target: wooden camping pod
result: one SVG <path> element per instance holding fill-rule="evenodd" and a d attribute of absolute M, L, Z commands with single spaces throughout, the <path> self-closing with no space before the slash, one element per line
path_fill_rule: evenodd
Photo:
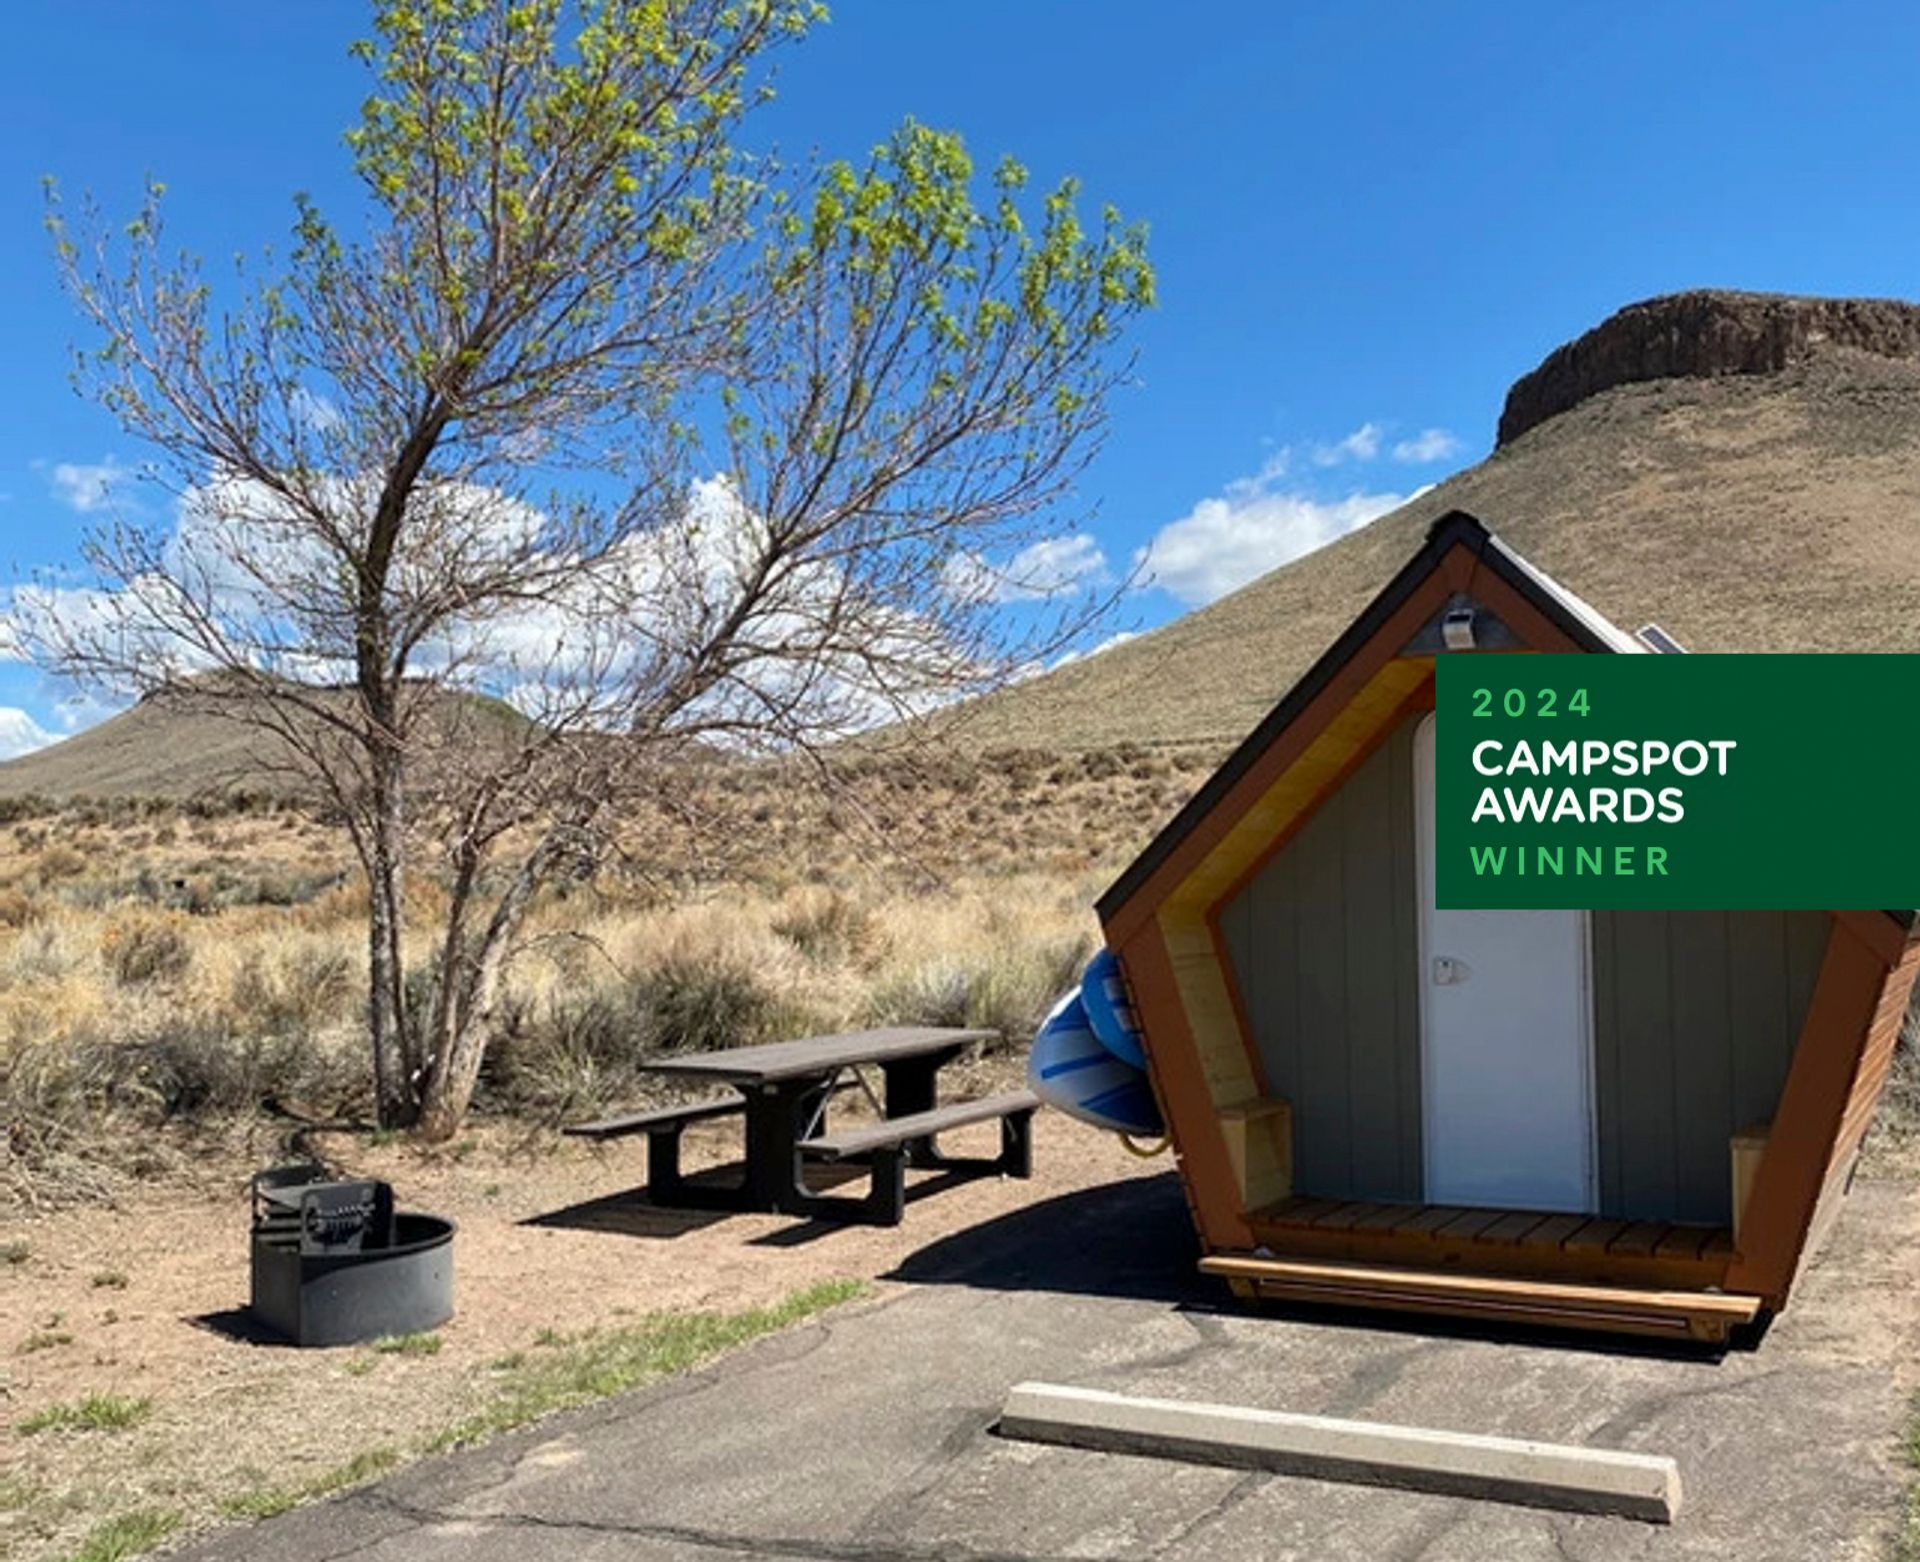
<path fill-rule="evenodd" d="M 1417 1134 L 1418 1079 L 1407 1082 L 1406 987 L 1425 978 L 1404 953 L 1381 955 L 1362 984 L 1369 1015 L 1321 1013 L 1324 1029 L 1251 1011 L 1223 916 L 1288 872 L 1344 798 L 1398 782 L 1407 733 L 1433 704 L 1435 658 L 1447 651 L 1437 626 L 1466 609 L 1492 629 L 1487 649 L 1635 653 L 1648 649 L 1504 546 L 1474 518 L 1456 511 L 1435 523 L 1424 546 L 1100 899 L 1098 912 L 1129 986 L 1207 1267 L 1245 1294 L 1718 1339 L 1743 1320 L 1781 1308 L 1837 1206 L 1886 1077 L 1920 959 L 1912 911 L 1730 914 L 1664 928 L 1662 936 L 1707 939 L 1708 967 L 1742 939 L 1742 970 L 1782 971 L 1744 1010 L 1709 1016 L 1738 1080 L 1674 1081 L 1663 1104 L 1645 1081 L 1702 1063 L 1675 1061 L 1690 1014 L 1665 1013 L 1630 979 L 1618 991 L 1638 1012 L 1601 1016 L 1617 1078 L 1599 1082 L 1610 1129 L 1607 1194 L 1593 1211 L 1441 1206 L 1425 1201 L 1415 1154 L 1375 1155 L 1396 1133 Z M 1276 1085 L 1277 1029 L 1291 1058 L 1369 1045 L 1391 1028 L 1401 1073 L 1355 1067 L 1373 1094 L 1374 1136 Z M 1673 1147 L 1635 1124 L 1656 1103 L 1685 1139 L 1688 1185 L 1649 1190 L 1636 1164 Z M 1592 959 L 1650 958 L 1643 924 L 1622 922 Z M 1336 920 L 1343 890 L 1321 889 L 1317 921 Z M 1691 1087 L 1712 1098 L 1682 1127 Z M 1755 1120 L 1714 1122 L 1757 1101 Z M 1368 840 L 1393 834 L 1371 823 Z"/>

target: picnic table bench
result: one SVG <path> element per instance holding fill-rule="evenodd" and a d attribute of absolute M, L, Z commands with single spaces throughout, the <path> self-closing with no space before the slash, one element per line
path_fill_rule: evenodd
<path fill-rule="evenodd" d="M 866 1203 L 869 1217 L 879 1224 L 899 1224 L 904 1212 L 907 1164 L 934 1165 L 949 1170 L 976 1170 L 1025 1179 L 1031 1176 L 1031 1117 L 1040 1104 L 1033 1092 L 1022 1090 L 952 1104 L 809 1138 L 799 1143 L 801 1154 L 836 1161 L 868 1156 L 872 1178 Z M 1001 1128 L 1001 1150 L 997 1158 L 960 1160 L 945 1156 L 933 1142 L 942 1131 L 997 1120 Z"/>
<path fill-rule="evenodd" d="M 937 1072 L 948 1063 L 997 1033 L 958 1028 L 894 1027 L 662 1058 L 645 1065 L 646 1071 L 666 1077 L 720 1081 L 738 1093 L 568 1126 L 566 1133 L 599 1141 L 644 1132 L 649 1136 L 648 1191 L 653 1203 L 687 1208 L 771 1212 L 898 1224 L 904 1213 L 906 1167 L 937 1167 L 956 1174 L 1031 1175 L 1030 1120 L 1039 1100 L 1025 1091 L 937 1106 Z M 745 1168 L 737 1186 L 687 1181 L 680 1167 L 681 1135 L 690 1124 L 733 1115 L 745 1117 Z M 863 1164 L 869 1168 L 869 1190 L 862 1199 L 816 1193 L 805 1184 L 805 1164 L 808 1159 Z M 934 1141 L 941 1132 L 998 1118 L 1003 1128 L 999 1156 L 956 1160 L 941 1153 Z M 879 1123 L 827 1132 L 825 1111 L 834 1094 L 861 1089 L 882 1113 Z M 857 1071 L 866 1066 L 878 1067 L 884 1083 L 877 1097 Z"/>
<path fill-rule="evenodd" d="M 695 1123 L 744 1114 L 748 1107 L 745 1096 L 733 1094 L 568 1125 L 562 1129 L 563 1134 L 599 1142 L 645 1133 L 648 1137 L 649 1189 L 679 1191 L 684 1188 L 680 1172 L 680 1141 L 684 1130 Z M 858 1088 L 858 1082 L 849 1078 L 831 1085 L 829 1094 Z"/>
<path fill-rule="evenodd" d="M 629 1136 L 643 1132 L 650 1135 L 676 1133 L 693 1123 L 744 1112 L 744 1098 L 735 1096 L 671 1105 L 657 1109 L 566 1125 L 560 1130 L 566 1135 L 600 1141 Z"/>

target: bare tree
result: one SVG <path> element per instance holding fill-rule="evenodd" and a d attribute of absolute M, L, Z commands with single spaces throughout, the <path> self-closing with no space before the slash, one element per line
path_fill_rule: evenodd
<path fill-rule="evenodd" d="M 379 82 L 349 140 L 368 206 L 351 237 L 302 198 L 286 262 L 216 291 L 196 262 L 164 248 L 159 188 L 125 229 L 48 207 L 64 283 L 102 339 L 77 360 L 82 383 L 155 453 L 152 474 L 177 494 L 171 518 L 116 520 L 86 542 L 90 580 L 16 592 L 15 629 L 48 663 L 81 680 L 208 706 L 269 729 L 346 824 L 370 889 L 368 1022 L 380 1119 L 439 1139 L 455 1132 L 475 1087 L 504 966 L 531 898 L 550 876 L 592 865 L 623 798 L 674 788 L 686 751 L 805 749 L 993 687 L 1074 626 L 1075 604 L 1008 616 L 1008 599 L 1046 596 L 1074 545 L 1060 502 L 1102 430 L 1106 397 L 1125 370 L 1122 329 L 1153 295 L 1141 234 L 1110 212 L 1083 228 L 1070 181 L 1032 201 L 1013 163 L 980 181 L 959 138 L 909 122 L 865 159 L 788 174 L 737 149 L 740 122 L 765 95 L 767 58 L 819 18 L 804 0 L 389 0 L 360 52 Z M 419 981 L 410 984 L 404 882 L 427 849 L 451 893 Z"/>

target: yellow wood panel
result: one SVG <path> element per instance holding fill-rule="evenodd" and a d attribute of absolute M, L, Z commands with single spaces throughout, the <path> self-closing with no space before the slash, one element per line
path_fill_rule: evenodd
<path fill-rule="evenodd" d="M 1227 1107 L 1220 1113 L 1220 1123 L 1238 1183 L 1242 1209 L 1250 1211 L 1283 1200 L 1291 1195 L 1292 1169 L 1292 1134 L 1290 1105 L 1282 1100 L 1264 1098 Z"/>
<path fill-rule="evenodd" d="M 1205 914 L 1308 808 L 1376 736 L 1432 671 L 1432 658 L 1401 658 L 1386 662 L 1292 764 L 1288 766 L 1166 900 L 1161 913 Z"/>
<path fill-rule="evenodd" d="M 1162 912 L 1158 920 L 1195 1048 L 1196 1058 L 1216 1108 L 1258 1094 L 1259 1088 L 1209 927 L 1200 917 Z"/>
<path fill-rule="evenodd" d="M 1768 1124 L 1760 1124 L 1743 1130 L 1733 1135 L 1730 1144 L 1732 1191 L 1732 1231 L 1735 1244 L 1739 1243 L 1743 1219 L 1767 1140 Z"/>

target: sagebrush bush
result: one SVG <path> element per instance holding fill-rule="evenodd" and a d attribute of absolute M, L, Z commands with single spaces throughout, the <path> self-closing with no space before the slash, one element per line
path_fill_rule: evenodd
<path fill-rule="evenodd" d="M 970 1009 L 974 978 L 974 966 L 958 958 L 939 957 L 891 974 L 868 997 L 868 1016 L 874 1023 L 944 1026 L 963 1026 Z"/>
<path fill-rule="evenodd" d="M 812 887 L 789 893 L 771 923 L 772 930 L 793 944 L 804 956 L 818 964 L 847 963 L 864 967 L 885 947 L 885 934 L 873 912 L 840 890 Z"/>
<path fill-rule="evenodd" d="M 84 1032 L 62 1041 L 12 1048 L 0 1073 L 0 1093 L 10 1121 L 72 1126 L 109 1117 L 138 1124 L 253 1112 L 266 1105 L 298 1103 L 321 1114 L 334 1115 L 357 1109 L 366 1099 L 366 1062 L 355 1039 L 341 1034 L 324 1040 L 235 1032 L 222 1014 L 174 1013 L 130 1035 Z"/>
<path fill-rule="evenodd" d="M 206 1115 L 255 1108 L 271 1093 L 264 1081 L 283 1074 L 290 1066 L 289 1043 L 277 1038 L 236 1037 L 218 1017 L 182 1016 L 149 1032 L 102 1049 L 111 1055 L 115 1107 L 152 1119 Z"/>
<path fill-rule="evenodd" d="M 657 1091 L 660 1085 L 643 1074 L 641 1065 L 656 1055 L 750 1044 L 815 1027 L 816 1017 L 799 999 L 752 961 L 750 948 L 709 928 L 665 940 L 637 969 L 623 974 L 605 961 L 562 955 L 557 962 L 568 978 L 542 992 L 512 991 L 496 1012 L 496 1035 L 483 1072 L 482 1104 L 557 1116 Z"/>
<path fill-rule="evenodd" d="M 76 849 L 63 843 L 56 843 L 47 846 L 39 852 L 35 866 L 43 884 L 79 875 L 87 865 L 87 858 Z"/>
<path fill-rule="evenodd" d="M 672 950 L 638 983 L 648 1049 L 655 1052 L 696 1051 L 739 1045 L 764 1039 L 784 1007 L 756 970 L 724 951 L 693 952 Z"/>
<path fill-rule="evenodd" d="M 360 1002 L 365 966 L 337 942 L 310 937 L 265 951 L 248 951 L 231 977 L 228 999 L 236 1024 L 272 1035 L 307 1036 L 324 1026 L 347 1019 Z"/>
<path fill-rule="evenodd" d="M 1008 1045 L 1025 1044 L 1060 994 L 1072 986 L 1093 946 L 1090 935 L 1077 934 L 1039 938 L 1028 944 L 1006 943 L 981 953 L 938 956 L 899 972 L 873 990 L 867 1007 L 874 1023 L 968 1027 L 997 1030 Z"/>
<path fill-rule="evenodd" d="M 37 794 L 29 794 L 20 797 L 0 798 L 0 824 L 30 819 L 57 812 L 59 805 L 47 797 Z"/>
<path fill-rule="evenodd" d="M 26 926 L 43 915 L 44 909 L 39 900 L 14 885 L 0 889 L 0 929 L 16 929 Z"/>
<path fill-rule="evenodd" d="M 110 973 L 121 986 L 130 987 L 176 982 L 185 977 L 193 964 L 193 950 L 186 931 L 174 918 L 144 913 L 124 919 L 108 927 L 101 940 L 101 954 Z"/>
<path fill-rule="evenodd" d="M 638 1066 L 645 1055 L 644 1014 L 635 1006 L 632 990 L 624 987 L 538 1003 L 511 997 L 496 1014 L 497 1033 L 484 1064 L 478 1100 L 484 1105 L 560 1118 L 634 1095 L 642 1085 Z"/>
<path fill-rule="evenodd" d="M 94 956 L 92 930 L 69 919 L 36 918 L 13 938 L 0 955 L 0 990 L 58 983 L 88 964 Z"/>

